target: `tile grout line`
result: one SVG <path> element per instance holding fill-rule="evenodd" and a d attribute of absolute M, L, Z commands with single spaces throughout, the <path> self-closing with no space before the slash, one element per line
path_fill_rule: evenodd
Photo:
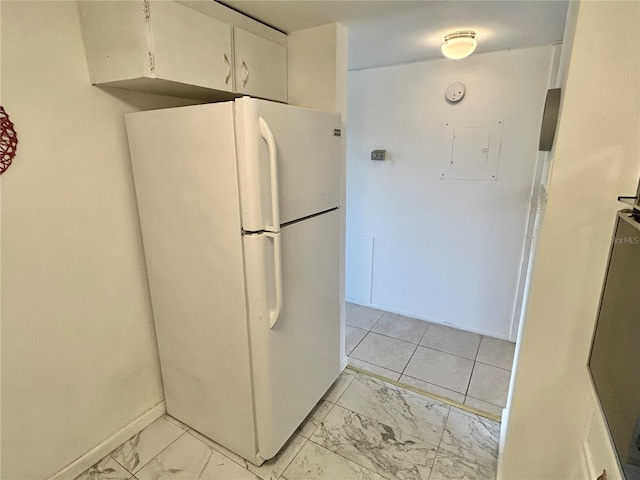
<path fill-rule="evenodd" d="M 357 328 L 363 330 L 367 330 L 365 331 L 370 332 L 373 327 L 379 322 L 386 312 L 382 311 L 380 312 L 382 312 L 378 318 L 372 323 L 370 327 L 366 328 L 363 328 L 362 325 L 355 325 L 349 324 L 347 319 L 346 318 L 346 311 L 345 314 L 345 325 L 347 325 L 353 328 Z"/>
<path fill-rule="evenodd" d="M 477 363 L 512 373 L 512 369 L 508 370 L 500 366 L 490 364 L 478 360 L 479 353 L 484 339 L 487 335 L 478 334 L 480 338 L 475 350 L 473 358 L 470 358 L 428 346 L 422 345 L 422 342 L 427 335 L 431 326 L 435 324 L 431 322 L 424 321 L 428 325 L 417 344 L 391 335 L 374 331 L 375 326 L 382 320 L 387 312 L 383 313 L 368 331 L 360 342 L 349 353 L 353 353 L 356 349 L 364 340 L 372 332 L 378 335 L 395 340 L 404 342 L 409 344 L 416 345 L 410 357 L 401 372 L 398 372 L 385 366 L 380 365 L 374 361 L 363 360 L 354 356 L 348 355 L 348 357 L 371 365 L 375 367 L 382 368 L 387 370 L 395 375 L 399 373 L 400 376 L 397 381 L 399 382 L 403 375 L 405 375 L 406 369 L 420 347 L 444 354 L 449 355 L 472 362 L 472 367 L 468 381 L 464 393 L 455 391 L 443 386 L 436 384 L 432 384 L 436 387 L 451 391 L 458 394 L 463 395 L 462 405 L 466 405 L 465 403 L 469 395 L 470 384 L 476 369 Z M 488 404 L 494 405 L 498 408 L 504 408 L 491 402 L 473 397 L 469 397 Z M 416 319 L 414 320 L 423 322 L 423 320 Z M 417 380 L 424 381 L 422 379 Z"/>
<path fill-rule="evenodd" d="M 340 399 L 348 389 L 351 385 L 355 379 L 355 375 L 351 380 L 347 386 L 339 396 L 337 397 L 335 402 L 329 402 L 332 403 L 337 406 Z"/>
<path fill-rule="evenodd" d="M 427 327 L 425 330 L 425 331 L 421 337 L 419 343 L 418 341 L 418 345 L 422 345 L 422 342 L 427 335 L 427 333 L 432 325 L 433 325 L 433 323 L 424 321 L 427 323 Z"/>
<path fill-rule="evenodd" d="M 437 448 L 439 450 L 441 447 L 443 437 L 446 430 L 450 415 L 451 415 L 452 405 L 450 405 L 447 413 L 447 417 L 445 420 L 443 427 L 442 433 L 441 433 Z M 435 459 L 434 462 L 435 464 Z"/>
<path fill-rule="evenodd" d="M 135 472 L 132 472 L 125 468 L 126 470 L 134 476 L 138 473 L 144 468 L 148 465 L 156 458 L 160 455 L 181 438 L 188 432 L 186 431 L 181 429 L 182 433 L 176 438 L 168 444 L 159 452 L 144 464 L 138 468 Z M 173 424 L 174 425 L 177 427 L 177 425 Z"/>
<path fill-rule="evenodd" d="M 413 342 L 412 342 L 399 338 L 386 334 L 371 330 L 367 334 L 372 333 L 376 335 L 384 336 L 384 337 L 399 341 L 413 345 L 420 345 Z"/>
<path fill-rule="evenodd" d="M 353 358 L 354 359 L 371 365 L 395 373 L 399 375 L 401 375 L 401 373 L 391 369 L 387 367 L 382 366 L 377 364 L 375 364 L 369 361 L 360 359 L 360 358 L 350 356 L 349 358 Z"/>
<path fill-rule="evenodd" d="M 296 435 L 303 437 L 305 440 L 300 448 L 287 464 L 282 468 L 282 472 L 278 475 L 278 478 L 282 476 L 286 470 L 293 462 L 297 457 L 304 447 L 309 441 L 309 438 L 307 438 L 297 433 L 297 430 L 295 434 Z M 259 476 L 261 475 L 253 474 L 260 478 L 264 478 Z M 275 455 L 277 456 L 282 450 L 282 449 Z M 246 469 L 249 471 L 251 470 Z M 254 472 L 249 472 L 252 473 Z"/>
<path fill-rule="evenodd" d="M 357 328 L 367 332 L 352 351 L 364 340 L 368 333 L 372 333 L 396 340 L 411 344 L 416 345 L 460 358 L 476 362 L 476 361 L 485 365 L 492 366 L 506 370 L 512 371 L 512 369 L 507 369 L 503 367 L 482 361 L 477 359 L 482 341 L 485 337 L 492 338 L 482 334 L 475 334 L 481 337 L 473 357 L 473 359 L 453 352 L 438 349 L 431 346 L 423 345 L 422 342 L 426 336 L 430 327 L 433 325 L 439 325 L 434 323 L 418 319 L 414 319 L 414 320 L 428 324 L 427 328 L 417 343 L 410 341 L 388 334 L 372 330 L 382 318 L 384 313 L 377 322 L 367 330 L 357 326 L 345 324 L 353 328 Z M 447 326 L 448 325 L 441 325 L 443 326 L 458 331 L 469 333 L 473 333 Z M 406 317 L 412 319 L 412 317 Z"/>
<path fill-rule="evenodd" d="M 242 463 L 240 463 L 235 459 L 223 452 L 206 443 L 192 433 L 194 431 L 191 427 L 186 433 L 215 452 L 221 455 L 236 465 L 257 477 L 262 479 L 261 476 L 253 472 L 247 467 L 246 463 L 252 463 L 231 451 L 240 458 L 242 458 Z M 298 436 L 304 439 L 304 441 L 300 449 L 284 467 L 278 478 L 282 476 L 284 472 L 290 465 L 300 452 L 309 440 L 308 438 L 299 433 L 298 428 L 296 430 L 277 454 L 276 456 L 280 454 L 289 443 L 294 436 Z M 223 445 L 218 444 L 222 447 L 226 449 Z M 257 468 L 262 468 L 257 466 L 253 465 Z M 211 439 L 210 440 L 217 444 L 217 443 Z M 198 434 L 203 435 L 199 431 Z"/>
<path fill-rule="evenodd" d="M 469 360 L 476 361 L 478 356 L 481 344 L 483 339 L 488 338 L 494 339 L 494 337 L 489 337 L 483 334 L 473 332 L 469 332 L 461 329 L 444 324 L 438 324 L 430 321 L 418 319 L 411 317 L 405 316 L 406 318 L 417 321 L 422 322 L 427 324 L 427 328 L 422 335 L 418 345 L 427 348 L 452 355 Z M 474 334 L 480 336 L 480 340 L 473 358 L 466 357 L 453 353 L 426 346 L 421 343 L 427 333 L 430 327 L 435 325 L 442 326 L 456 331 Z M 373 329 L 386 313 L 390 313 L 392 312 L 383 312 L 382 316 L 366 331 L 371 332 L 408 343 L 414 343 L 394 336 L 374 331 Z M 366 330 L 359 326 L 351 325 L 345 322 L 345 324 L 353 328 L 357 328 L 361 330 Z M 481 363 L 503 369 L 505 368 L 485 362 L 480 361 Z M 502 341 L 502 339 L 496 338 L 496 340 Z"/>
<path fill-rule="evenodd" d="M 495 470 L 494 466 L 490 465 L 485 461 L 478 459 L 470 459 L 458 453 L 449 450 L 445 448 L 438 447 L 436 458 L 439 456 L 442 456 L 450 458 L 452 457 L 459 462 L 466 464 L 471 467 L 473 465 L 477 470 L 477 466 L 479 465 L 483 466 L 489 470 L 493 471 L 494 475 L 489 478 L 495 479 Z M 435 460 L 434 463 L 435 466 Z"/>
<path fill-rule="evenodd" d="M 349 357 L 352 352 L 358 347 L 367 336 L 370 332 L 371 331 L 367 331 L 360 341 L 357 342 L 357 343 L 350 351 L 346 356 Z M 346 346 L 346 335 L 345 337 L 345 348 Z M 357 327 L 353 327 L 351 328 L 355 328 Z"/>
<path fill-rule="evenodd" d="M 473 377 L 473 374 L 475 370 L 476 364 L 478 362 L 474 361 L 473 364 L 472 369 L 467 386 L 467 387 L 465 391 L 465 401 L 469 391 L 471 381 Z"/>
<path fill-rule="evenodd" d="M 512 368 L 510 369 L 506 369 L 506 368 L 495 365 L 480 361 L 477 360 L 473 363 L 479 363 L 483 365 L 492 367 L 500 369 L 505 371 L 512 372 Z"/>
<path fill-rule="evenodd" d="M 419 378 L 409 375 L 402 374 L 405 376 L 414 380 L 442 389 L 457 395 L 462 395 L 464 396 L 465 395 L 461 393 L 446 387 L 441 386 L 434 383 L 428 382 Z M 429 393 L 428 389 L 423 391 Z M 432 393 L 436 396 L 438 394 Z M 447 398 L 449 397 L 444 397 Z"/>
<path fill-rule="evenodd" d="M 389 335 L 377 332 L 371 330 L 367 333 L 372 333 L 392 339 L 404 342 L 412 345 L 416 345 L 420 347 L 454 356 L 463 359 L 475 362 L 475 358 L 465 357 L 455 353 L 453 353 L 428 346 L 418 343 L 419 344 L 402 339 Z M 494 366 L 483 362 L 479 362 L 490 366 Z M 424 338 L 424 334 L 421 340 Z M 496 368 L 502 368 L 501 366 Z M 371 361 L 367 363 L 372 363 Z M 476 354 L 477 357 L 477 351 Z"/>
<path fill-rule="evenodd" d="M 311 442 L 322 448 L 323 448 L 330 452 L 343 458 L 349 462 L 353 463 L 366 470 L 380 476 L 385 477 L 382 474 L 360 463 L 353 459 L 349 458 L 318 443 L 311 439 L 311 438 L 320 427 L 322 420 L 317 428 L 312 433 L 307 440 L 307 442 Z M 368 419 L 378 424 L 387 426 L 393 429 L 393 427 L 384 423 L 379 420 L 360 413 L 340 405 L 336 402 L 324 418 L 326 418 L 334 408 L 338 407 L 350 412 L 355 415 Z M 405 435 L 411 438 L 414 438 L 429 446 L 435 447 L 434 461 L 429 472 L 429 477 L 431 474 L 439 446 L 434 445 L 409 433 L 398 427 L 394 427 L 396 428 Z M 348 387 L 344 390 L 338 399 L 342 397 L 351 386 L 356 379 L 355 375 Z M 448 408 L 447 419 L 450 412 L 450 408 Z"/>
<path fill-rule="evenodd" d="M 458 358 L 473 362 L 472 370 L 467 384 L 467 388 L 464 393 L 456 391 L 444 386 L 433 383 L 418 378 L 416 379 L 428 383 L 429 383 L 437 387 L 457 393 L 466 396 L 466 392 L 468 391 L 469 386 L 475 365 L 475 361 L 468 358 L 459 356 L 448 352 L 445 352 L 428 347 L 421 345 L 416 346 L 421 347 L 425 349 L 454 356 Z M 417 351 L 417 347 L 411 357 L 412 359 Z M 408 364 L 408 362 L 401 375 L 405 375 L 404 372 Z M 411 376 L 410 376 L 412 378 L 416 378 Z"/>
<path fill-rule="evenodd" d="M 476 360 L 479 352 L 479 347 L 483 339 L 487 338 L 492 339 L 499 341 L 503 341 L 509 343 L 514 343 L 503 339 L 495 337 L 491 337 L 487 335 L 481 333 L 473 332 L 465 330 L 443 323 L 435 323 L 432 321 L 419 319 L 414 317 L 409 316 L 386 311 L 363 305 L 353 304 L 361 307 L 382 312 L 382 314 L 370 328 L 365 329 L 360 326 L 352 325 L 345 320 L 345 324 L 350 326 L 354 328 L 358 328 L 362 330 L 366 330 L 371 331 L 375 326 L 382 318 L 385 314 L 389 314 L 398 315 L 406 318 L 412 320 L 418 321 L 427 324 L 427 328 L 421 338 L 421 341 L 426 335 L 427 331 L 430 326 L 441 326 L 456 331 L 474 334 L 480 336 L 480 340 L 478 348 L 476 352 L 475 358 L 471 360 Z M 399 338 L 387 335 L 387 336 L 398 339 Z M 419 345 L 423 346 L 420 342 Z M 407 343 L 413 343 L 412 341 Z M 448 351 L 443 353 L 449 353 Z M 467 358 L 466 356 L 461 358 Z"/>
<path fill-rule="evenodd" d="M 379 323 L 386 313 L 387 312 L 383 312 L 378 318 L 374 324 L 369 328 L 369 332 L 371 332 L 374 327 Z"/>
<path fill-rule="evenodd" d="M 471 458 L 465 456 L 463 451 L 454 451 L 444 447 L 443 450 L 449 455 L 455 456 L 469 463 L 472 463 L 476 465 L 482 465 L 490 469 L 494 470 L 494 467 L 497 463 L 497 457 L 499 446 L 499 438 L 495 438 L 496 444 L 495 449 L 477 443 L 475 446 L 482 452 L 487 453 L 493 458 L 490 460 L 481 458 L 475 455 Z M 486 427 L 480 418 L 481 420 L 469 419 L 473 421 L 479 421 L 482 425 Z M 499 431 L 497 436 L 499 437 Z"/>
<path fill-rule="evenodd" d="M 427 325 L 424 332 L 420 335 L 420 340 L 416 343 L 394 336 L 390 334 L 383 333 L 373 330 L 379 321 L 382 320 L 382 316 L 381 319 L 374 325 L 370 331 L 371 332 L 390 338 L 402 341 L 408 343 L 420 345 L 422 340 L 426 334 L 429 328 L 432 324 L 430 322 L 412 318 L 413 317 L 405 317 L 412 320 L 417 322 L 424 323 Z"/>
<path fill-rule="evenodd" d="M 302 446 L 300 448 L 287 464 L 284 467 L 280 473 L 276 478 L 280 479 L 283 478 L 287 478 L 283 476 L 285 471 L 286 472 L 293 462 L 298 456 L 307 443 L 309 443 L 309 439 L 299 434 L 297 434 L 303 438 L 304 438 L 304 442 L 302 442 Z M 253 472 L 241 464 L 240 466 L 257 478 L 264 480 L 268 480 Z M 275 455 L 279 455 L 282 450 L 282 449 Z M 221 453 L 226 457 L 222 452 L 218 452 Z M 270 479 L 273 477 L 269 477 Z M 234 459 L 229 459 L 232 460 Z"/>
<path fill-rule="evenodd" d="M 439 403 L 444 404 L 444 406 L 455 407 L 475 415 L 500 423 L 500 416 L 475 408 L 437 394 L 423 390 L 417 387 L 397 381 L 363 369 L 349 365 L 348 368 L 358 373 L 389 384 L 401 389 L 411 392 Z"/>
<path fill-rule="evenodd" d="M 312 443 L 313 443 L 317 446 L 326 450 L 350 462 L 359 466 L 367 471 L 385 478 L 384 475 L 381 474 L 347 457 L 320 444 L 310 439 L 307 440 Z M 369 417 L 364 417 L 367 418 Z M 377 422 L 380 423 L 382 422 Z"/>
<path fill-rule="evenodd" d="M 419 346 L 428 349 L 438 352 L 454 356 L 463 359 L 468 360 L 473 362 L 472 369 L 469 379 L 467 383 L 467 387 L 464 394 L 461 392 L 454 392 L 464 395 L 466 398 L 475 367 L 476 360 L 479 352 L 481 342 L 484 337 L 483 335 L 480 335 L 480 340 L 477 345 L 475 354 L 473 359 L 452 353 L 440 350 L 430 347 L 421 344 L 429 329 L 432 324 L 430 322 L 417 345 L 415 343 L 416 347 L 412 353 L 409 359 L 400 373 L 400 379 L 405 373 L 406 369 L 417 351 Z M 414 343 L 402 339 L 381 333 L 370 330 L 363 338 L 358 344 L 359 345 L 369 333 L 373 332 L 374 333 L 389 338 L 411 344 Z M 399 373 L 387 367 L 382 366 L 372 362 L 363 360 L 353 357 L 358 360 L 363 361 L 372 365 L 382 368 L 384 368 L 395 373 Z M 437 387 L 442 388 L 449 390 L 448 388 L 437 384 L 432 384 Z M 353 352 L 357 346 L 351 351 Z M 374 325 L 372 328 L 376 327 Z M 384 317 L 384 315 L 380 318 Z"/>
<path fill-rule="evenodd" d="M 496 407 L 502 409 L 504 409 L 507 408 L 496 404 L 495 403 L 480 399 L 473 396 L 466 395 L 466 397 L 468 397 L 474 400 L 476 400 Z"/>
<path fill-rule="evenodd" d="M 283 478 L 287 478 L 283 476 L 285 472 L 298 456 L 303 449 L 310 440 L 308 438 L 304 437 L 303 437 L 305 440 L 300 448 L 292 458 L 286 465 L 282 470 L 282 471 L 277 477 L 278 479 Z M 248 471 L 257 477 L 261 479 L 263 478 L 258 475 L 254 474 L 249 470 L 245 468 Z M 279 453 L 275 455 L 277 455 L 281 452 L 277 452 Z M 265 480 L 267 479 L 262 479 Z"/>
<path fill-rule="evenodd" d="M 359 417 L 361 417 L 381 425 L 397 430 L 408 437 L 419 441 L 431 447 L 435 447 L 436 452 L 439 447 L 430 442 L 427 441 L 416 436 L 412 433 L 407 432 L 398 426 L 393 426 L 383 422 L 378 419 L 374 418 L 341 405 L 336 404 L 333 406 L 347 411 Z M 356 461 L 345 456 L 313 440 L 311 436 L 307 439 L 309 441 L 358 465 L 372 471 L 369 467 L 362 465 Z M 447 410 L 447 419 L 450 412 L 450 407 Z M 314 433 L 320 428 L 319 424 Z M 374 471 L 377 475 L 383 475 L 378 473 Z M 325 418 L 330 414 L 328 412 Z M 446 425 L 446 419 L 444 423 Z"/>
<path fill-rule="evenodd" d="M 445 352 L 422 345 L 417 345 L 407 341 L 375 332 L 373 333 L 406 343 L 416 346 L 411 356 L 403 368 L 402 372 L 398 372 L 389 368 L 367 360 L 363 360 L 354 356 L 349 355 L 349 358 L 353 358 L 360 361 L 370 364 L 373 366 L 385 369 L 395 374 L 399 373 L 400 377 L 396 381 L 400 382 L 401 377 L 405 374 L 406 369 L 412 358 L 413 358 L 419 347 L 441 353 L 453 356 L 468 361 L 473 362 L 472 368 L 466 388 L 464 393 L 456 391 L 438 384 L 431 384 L 437 387 L 445 389 L 464 396 L 465 397 L 460 404 L 465 405 L 465 401 L 468 394 L 472 377 L 476 367 L 476 363 L 481 363 L 481 364 L 507 371 L 503 368 L 481 362 L 478 362 L 467 357 L 463 357 L 449 352 Z M 505 408 L 485 400 L 472 397 L 474 399 L 494 405 L 499 408 Z M 426 383 L 431 383 L 418 378 L 417 380 L 423 381 Z M 476 357 L 479 350 L 479 344 L 476 354 Z M 489 411 L 484 413 L 490 413 Z M 443 396 L 441 397 L 448 398 Z"/>
<path fill-rule="evenodd" d="M 482 341 L 485 337 L 485 335 L 481 335 L 480 342 L 478 343 L 478 347 L 476 351 L 475 358 L 474 356 L 474 361 L 477 361 L 477 358 L 479 354 L 480 348 L 481 344 L 482 346 Z"/>
<path fill-rule="evenodd" d="M 109 458 L 116 462 L 116 464 L 120 465 L 126 472 L 132 475 L 135 475 L 131 472 L 115 458 L 112 457 L 113 451 L 111 453 L 107 455 Z M 125 442 L 124 443 L 115 449 L 114 451 L 120 448 Z M 101 462 L 96 463 L 94 466 L 103 461 L 105 459 L 103 458 L 104 459 L 99 461 Z M 128 439 L 127 442 L 129 441 Z"/>
<path fill-rule="evenodd" d="M 418 345 L 424 348 L 429 349 L 440 353 L 444 353 L 453 356 L 470 361 L 475 362 L 476 360 L 453 353 L 442 350 L 424 345 Z"/>
<path fill-rule="evenodd" d="M 203 435 L 202 433 L 198 432 L 191 427 L 187 432 L 191 437 L 197 440 L 209 448 L 215 451 L 231 461 L 237 465 L 248 471 L 249 471 L 246 465 L 241 464 L 237 461 L 224 453 L 209 445 L 205 442 L 199 438 L 195 436 L 192 432 L 196 432 L 201 435 Z M 247 462 L 247 460 L 243 458 L 243 462 Z M 215 440 L 214 443 L 218 443 Z M 227 448 L 221 445 L 223 448 Z M 212 439 L 209 440 L 213 441 Z"/>
<path fill-rule="evenodd" d="M 393 429 L 396 429 L 402 433 L 407 436 L 415 439 L 428 445 L 433 446 L 437 449 L 437 446 L 429 442 L 418 437 L 412 433 L 406 431 L 401 428 L 402 427 L 389 425 L 383 422 L 378 419 L 374 418 L 341 405 L 336 404 L 335 406 L 341 408 L 350 412 L 360 417 L 362 417 L 379 424 L 387 426 Z M 430 397 L 422 395 L 427 398 L 432 402 L 436 402 L 447 408 L 447 418 L 450 411 L 450 406 Z M 389 384 L 397 388 L 402 388 L 397 385 Z M 446 419 L 445 422 L 446 425 Z"/>
<path fill-rule="evenodd" d="M 442 446 L 442 439 L 438 447 L 439 451 L 440 449 L 447 453 L 447 455 L 453 455 L 463 459 L 467 462 L 472 462 L 475 464 L 481 464 L 489 468 L 488 462 L 474 455 L 474 458 L 470 458 L 466 457 L 462 454 L 455 451 L 450 450 Z M 495 450 L 480 444 L 476 444 L 476 447 L 482 451 L 489 454 L 493 456 Z M 486 427 L 482 419 L 475 419 L 470 417 L 466 417 L 473 422 L 480 422 L 480 424 Z M 465 416 L 463 412 L 455 412 L 456 414 Z M 447 418 L 448 423 L 449 418 Z M 497 443 L 500 441 L 498 439 Z M 497 450 L 495 452 L 497 455 Z"/>
<path fill-rule="evenodd" d="M 467 391 L 469 390 L 469 386 L 471 382 L 471 378 L 473 375 L 473 371 L 475 367 L 475 361 L 471 369 L 471 374 L 469 375 L 469 379 L 467 383 L 467 387 L 464 393 L 433 383 L 430 384 L 434 386 L 446 390 L 450 391 L 459 395 L 467 396 Z M 399 373 L 400 377 L 395 381 L 399 382 L 403 385 L 407 385 L 399 380 L 405 375 L 405 371 L 409 365 L 413 357 L 420 347 L 442 353 L 448 353 L 446 352 L 441 352 L 421 345 L 417 345 L 411 356 L 407 362 L 401 373 Z M 367 363 L 376 367 L 382 368 L 389 371 L 394 373 L 398 373 L 398 372 L 387 367 L 365 360 L 360 359 L 356 357 L 348 357 L 362 362 Z M 414 378 L 422 382 L 427 383 L 431 383 L 419 378 L 413 377 L 410 375 L 406 375 L 407 377 Z M 457 355 L 449 354 L 456 357 L 471 361 L 470 359 L 463 357 L 458 357 Z M 443 395 L 439 395 L 440 397 L 448 398 Z M 432 392 L 430 392 L 434 395 L 438 395 Z M 464 398 L 462 404 L 460 405 L 464 405 Z M 478 400 L 485 401 L 481 399 L 476 399 Z M 425 392 L 429 393 L 426 389 Z M 453 401 L 453 399 L 447 399 Z M 491 403 L 490 401 L 485 403 Z M 361 370 L 366 370 L 365 368 Z"/>
<path fill-rule="evenodd" d="M 402 371 L 400 375 L 400 379 L 403 376 L 406 369 L 417 351 L 420 345 L 418 343 L 415 348 L 405 366 Z"/>
<path fill-rule="evenodd" d="M 465 394 L 465 398 L 463 403 L 466 402 L 467 398 L 469 397 L 468 393 L 469 391 L 470 385 L 477 362 L 477 358 L 479 354 L 480 348 L 482 344 L 482 340 L 486 337 L 483 335 L 481 335 L 478 344 L 474 358 L 474 362 L 473 364 L 471 373 Z"/>

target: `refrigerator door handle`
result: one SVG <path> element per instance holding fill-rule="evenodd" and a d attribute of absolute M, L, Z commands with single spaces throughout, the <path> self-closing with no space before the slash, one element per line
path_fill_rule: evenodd
<path fill-rule="evenodd" d="M 274 276 L 275 288 L 276 304 L 274 310 L 270 312 L 270 328 L 272 329 L 276 324 L 279 318 L 282 309 L 283 301 L 282 263 L 281 260 L 281 239 L 279 233 L 265 232 L 265 235 L 273 239 L 274 255 Z"/>
<path fill-rule="evenodd" d="M 261 135 L 267 143 L 269 151 L 270 172 L 271 190 L 272 221 L 272 225 L 265 228 L 265 230 L 277 233 L 280 228 L 279 196 L 278 181 L 277 149 L 273 134 L 266 121 L 261 117 L 259 117 L 259 123 Z"/>

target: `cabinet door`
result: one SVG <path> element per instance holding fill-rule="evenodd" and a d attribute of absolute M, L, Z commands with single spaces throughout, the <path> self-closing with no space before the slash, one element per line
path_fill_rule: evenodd
<path fill-rule="evenodd" d="M 236 79 L 236 92 L 257 97 L 286 102 L 287 98 L 287 51 L 285 47 L 239 28 L 234 28 L 235 63 Z"/>
<path fill-rule="evenodd" d="M 233 91 L 232 59 L 231 54 L 231 26 L 177 3 L 166 1 L 150 2 L 150 33 L 155 72 L 158 78 L 191 85 L 231 92 Z"/>
<path fill-rule="evenodd" d="M 152 77 L 149 67 L 148 54 L 150 49 L 149 42 L 148 26 L 145 20 L 145 7 L 143 1 L 81 1 L 79 4 L 83 37 L 92 84 L 105 84 L 144 77 Z"/>

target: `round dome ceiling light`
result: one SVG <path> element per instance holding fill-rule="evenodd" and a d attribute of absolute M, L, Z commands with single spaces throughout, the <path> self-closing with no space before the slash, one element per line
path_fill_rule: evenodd
<path fill-rule="evenodd" d="M 467 57 L 476 49 L 477 43 L 475 38 L 476 34 L 474 31 L 468 30 L 449 32 L 444 38 L 444 42 L 441 47 L 442 54 L 446 57 L 452 59 L 461 59 Z"/>

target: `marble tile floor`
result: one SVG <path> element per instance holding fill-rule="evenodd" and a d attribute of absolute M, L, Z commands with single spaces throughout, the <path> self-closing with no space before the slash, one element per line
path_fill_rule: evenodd
<path fill-rule="evenodd" d="M 294 480 L 299 479 L 355 480 L 384 479 L 476 480 L 495 479 L 500 425 L 496 422 L 347 368 L 275 458 L 258 468 L 166 414 L 81 475 L 75 480 L 193 480 L 270 479 Z"/>
<path fill-rule="evenodd" d="M 489 414 L 499 418 L 506 403 L 515 347 L 513 343 L 428 322 L 355 304 L 346 303 L 346 351 L 350 365 L 354 367 Z"/>

